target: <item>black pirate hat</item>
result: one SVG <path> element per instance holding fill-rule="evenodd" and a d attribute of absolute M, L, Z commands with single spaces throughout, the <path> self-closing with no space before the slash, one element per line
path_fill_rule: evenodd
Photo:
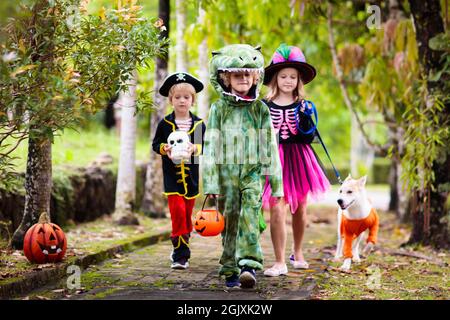
<path fill-rule="evenodd" d="M 172 74 L 167 77 L 166 78 L 163 83 L 159 90 L 159 93 L 163 96 L 168 97 L 170 88 L 174 85 L 176 84 L 183 83 L 188 83 L 192 85 L 197 93 L 203 90 L 204 86 L 198 79 L 188 73 L 184 72 L 177 72 Z"/>

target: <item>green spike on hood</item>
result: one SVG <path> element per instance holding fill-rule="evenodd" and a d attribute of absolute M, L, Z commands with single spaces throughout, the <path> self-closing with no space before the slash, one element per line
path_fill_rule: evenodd
<path fill-rule="evenodd" d="M 255 48 L 246 44 L 235 44 L 226 46 L 218 50 L 213 52 L 213 56 L 210 62 L 210 80 L 212 85 L 221 96 L 223 98 L 233 105 L 239 105 L 251 103 L 258 98 L 260 89 L 263 81 L 264 63 L 264 58 L 260 51 L 260 47 Z M 235 72 L 237 71 L 246 71 L 257 72 L 259 75 L 259 79 L 256 85 L 251 88 L 249 92 L 251 98 L 246 99 L 230 93 L 228 87 L 227 89 L 218 75 L 222 72 Z"/>

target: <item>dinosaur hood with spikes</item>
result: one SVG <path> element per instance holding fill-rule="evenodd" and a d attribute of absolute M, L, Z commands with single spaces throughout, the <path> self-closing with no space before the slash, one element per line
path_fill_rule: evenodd
<path fill-rule="evenodd" d="M 236 106 L 248 104 L 253 102 L 258 98 L 260 89 L 263 81 L 264 65 L 264 58 L 260 51 L 260 47 L 255 47 L 245 44 L 235 44 L 226 46 L 216 51 L 212 52 L 213 56 L 210 62 L 210 79 L 211 83 L 219 94 L 229 103 Z M 229 72 L 249 72 L 254 74 L 256 80 L 249 91 L 248 95 L 244 97 L 231 93 L 231 89 L 224 79 L 223 74 Z"/>

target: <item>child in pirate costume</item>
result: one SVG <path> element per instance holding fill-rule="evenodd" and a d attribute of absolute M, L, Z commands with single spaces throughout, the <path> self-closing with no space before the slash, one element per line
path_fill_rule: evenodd
<path fill-rule="evenodd" d="M 159 90 L 160 95 L 168 97 L 169 103 L 173 106 L 174 111 L 161 120 L 157 127 L 152 146 L 154 151 L 162 156 L 162 163 L 164 183 L 164 193 L 168 198 L 168 202 L 172 223 L 171 241 L 174 247 L 170 258 L 172 262 L 171 269 L 186 269 L 189 265 L 188 261 L 190 257 L 189 241 L 190 233 L 193 229 L 191 217 L 195 203 L 195 199 L 199 194 L 198 186 L 199 172 L 198 156 L 202 153 L 203 141 L 205 126 L 202 119 L 188 111 L 195 101 L 195 94 L 203 90 L 203 84 L 189 73 L 179 72 L 167 77 Z M 172 148 L 167 140 L 170 134 L 176 131 L 184 131 L 189 135 L 188 152 L 191 156 L 189 160 L 175 161 L 172 156 Z"/>
<path fill-rule="evenodd" d="M 249 45 L 238 44 L 227 46 L 214 53 L 210 65 L 210 78 L 212 84 L 220 95 L 220 99 L 212 104 L 209 114 L 205 139 L 205 147 L 202 164 L 204 193 L 219 200 L 219 209 L 225 216 L 225 226 L 222 236 L 223 251 L 220 261 L 221 267 L 219 273 L 225 276 L 226 287 L 239 287 L 250 288 L 255 286 L 256 282 L 255 270 L 261 270 L 263 266 L 263 257 L 259 241 L 260 237 L 259 220 L 262 204 L 263 176 L 268 174 L 272 190 L 272 197 L 283 197 L 281 165 L 277 150 L 277 142 L 268 107 L 257 99 L 263 79 L 263 69 L 264 61 L 259 47 L 255 48 Z"/>

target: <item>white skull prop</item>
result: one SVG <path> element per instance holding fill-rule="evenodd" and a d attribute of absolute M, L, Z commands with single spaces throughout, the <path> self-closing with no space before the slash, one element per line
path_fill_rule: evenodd
<path fill-rule="evenodd" d="M 190 139 L 189 135 L 184 131 L 177 130 L 171 133 L 168 137 L 167 142 L 171 149 L 172 161 L 178 163 L 182 160 L 189 160 L 191 155 L 188 150 Z"/>

